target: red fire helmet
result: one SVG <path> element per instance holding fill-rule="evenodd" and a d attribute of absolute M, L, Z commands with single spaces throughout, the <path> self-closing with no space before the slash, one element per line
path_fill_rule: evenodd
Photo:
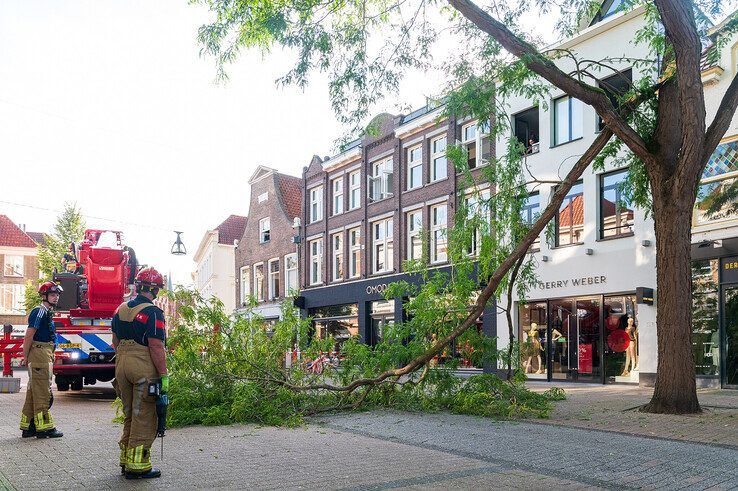
<path fill-rule="evenodd" d="M 141 285 L 153 287 L 161 289 L 164 288 L 164 283 L 163 276 L 155 269 L 151 267 L 142 269 L 137 275 L 136 278 L 136 284 Z"/>
<path fill-rule="evenodd" d="M 60 294 L 63 292 L 63 288 L 59 285 L 52 281 L 47 281 L 40 286 L 38 290 L 38 294 L 44 295 L 52 293 L 56 293 Z"/>

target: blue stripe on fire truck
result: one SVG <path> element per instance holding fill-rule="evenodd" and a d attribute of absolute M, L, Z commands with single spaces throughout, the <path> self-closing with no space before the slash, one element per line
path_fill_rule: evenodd
<path fill-rule="evenodd" d="M 102 339 L 98 335 L 90 333 L 83 333 L 79 335 L 83 340 L 89 343 L 100 352 L 113 352 L 114 348 L 107 342 Z"/>
<path fill-rule="evenodd" d="M 78 353 L 78 359 L 88 359 L 88 354 L 80 348 L 58 348 L 65 352 L 72 353 Z M 57 338 L 57 344 L 66 344 L 71 342 L 59 333 L 58 332 L 56 336 Z"/>

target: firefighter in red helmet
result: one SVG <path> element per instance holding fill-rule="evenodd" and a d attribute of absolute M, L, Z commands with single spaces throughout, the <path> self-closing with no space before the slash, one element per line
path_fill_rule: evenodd
<path fill-rule="evenodd" d="M 23 439 L 34 436 L 38 438 L 56 438 L 64 435 L 56 429 L 49 410 L 53 399 L 51 388 L 52 367 L 56 340 L 56 336 L 52 313 L 58 302 L 63 289 L 51 280 L 40 285 L 38 292 L 41 296 L 42 300 L 41 304 L 33 309 L 29 315 L 28 324 L 23 345 L 23 353 L 28 369 L 29 379 L 24 407 L 22 411 L 20 427 Z"/>
<path fill-rule="evenodd" d="M 116 362 L 115 377 L 122 401 L 125 418 L 122 437 L 119 442 L 121 470 L 128 479 L 160 477 L 161 471 L 151 467 L 151 446 L 157 435 L 156 397 L 150 393 L 149 387 L 159 385 L 162 393 L 166 393 L 168 386 L 165 346 L 165 321 L 163 313 L 152 301 L 164 286 L 163 277 L 152 267 L 141 269 L 135 280 L 137 297 L 119 306 L 112 320 L 113 342 L 116 352 Z"/>

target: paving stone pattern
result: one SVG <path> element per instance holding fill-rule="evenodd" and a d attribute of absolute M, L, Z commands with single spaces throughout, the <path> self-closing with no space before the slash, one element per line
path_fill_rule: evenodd
<path fill-rule="evenodd" d="M 107 385 L 79 392 L 57 393 L 53 412 L 59 428 L 66 433 L 64 438 L 55 440 L 21 439 L 17 425 L 24 394 L 0 394 L 0 489 L 15 489 L 142 488 L 159 487 L 185 489 L 477 489 L 484 488 L 559 489 L 647 487 L 727 489 L 738 486 L 735 470 L 738 450 L 733 448 L 617 434 L 587 429 L 529 423 L 494 422 L 486 419 L 443 414 L 413 414 L 394 412 L 357 413 L 318 418 L 305 427 L 291 429 L 238 425 L 223 427 L 195 427 L 169 430 L 165 440 L 165 461 L 159 460 L 159 441 L 155 442 L 154 465 L 161 467 L 164 477 L 152 482 L 125 481 L 117 472 L 119 425 L 113 424 L 112 389 Z"/>

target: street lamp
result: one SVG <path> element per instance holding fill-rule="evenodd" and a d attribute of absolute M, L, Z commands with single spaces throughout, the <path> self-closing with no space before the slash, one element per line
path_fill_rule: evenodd
<path fill-rule="evenodd" d="M 177 235 L 176 240 L 171 249 L 171 254 L 176 255 L 184 255 L 187 253 L 186 248 L 182 241 L 180 236 L 183 232 L 178 231 L 174 231 Z"/>

